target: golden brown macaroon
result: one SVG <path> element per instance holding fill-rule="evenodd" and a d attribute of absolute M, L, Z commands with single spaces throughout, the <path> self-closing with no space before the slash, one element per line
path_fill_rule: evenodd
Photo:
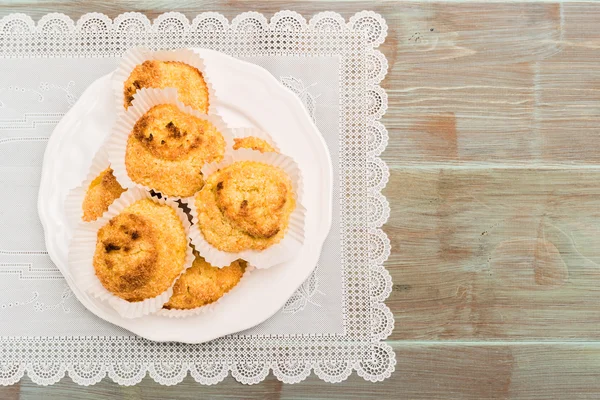
<path fill-rule="evenodd" d="M 186 197 L 191 196 L 203 186 L 204 182 L 201 169 L 205 163 L 216 162 L 222 160 L 225 150 L 225 141 L 222 135 L 213 124 L 205 120 L 183 112 L 175 105 L 163 104 L 152 107 L 136 122 L 127 142 L 125 161 L 127 173 L 132 180 L 169 196 Z"/>
<path fill-rule="evenodd" d="M 206 114 L 209 108 L 208 87 L 201 72 L 196 68 L 183 62 L 171 61 L 148 60 L 136 66 L 124 84 L 124 106 L 126 110 L 131 104 L 135 93 L 142 88 L 165 88 L 172 87 L 177 89 L 180 101 L 189 106 L 201 112 Z"/>
<path fill-rule="evenodd" d="M 207 262 L 200 256 L 196 253 L 196 257 L 191 268 L 187 269 L 176 282 L 173 289 L 173 294 L 168 303 L 162 308 L 169 309 L 192 309 L 212 303 L 216 301 L 238 284 L 246 268 L 246 262 L 242 260 L 235 261 L 230 265 L 223 268 L 218 268 L 213 266 Z"/>
<path fill-rule="evenodd" d="M 98 231 L 96 247 L 93 262 L 96 274 L 103 286 L 114 295 L 131 302 L 141 301 L 158 296 L 169 288 L 184 269 L 188 242 L 184 226 L 173 208 L 167 205 L 159 204 L 149 199 L 143 199 L 133 203 L 112 219 Z"/>
<path fill-rule="evenodd" d="M 83 214 L 82 219 L 87 222 L 93 221 L 102 216 L 104 212 L 108 210 L 109 206 L 127 189 L 122 188 L 116 179 L 111 168 L 108 168 L 102 172 L 92 181 L 87 190 L 82 204 Z"/>
<path fill-rule="evenodd" d="M 251 136 L 241 138 L 235 138 L 234 141 L 233 149 L 236 150 L 243 148 L 251 149 L 259 151 L 262 153 L 269 152 L 277 152 L 268 142 L 262 139 Z"/>
<path fill-rule="evenodd" d="M 288 226 L 290 216 L 295 207 L 294 193 L 291 180 L 283 170 L 275 166 L 253 161 L 239 161 L 224 168 L 209 176 L 203 189 L 195 196 L 195 205 L 198 211 L 199 227 L 205 239 L 213 246 L 223 251 L 236 252 L 248 249 L 261 250 L 279 242 L 284 236 Z"/>

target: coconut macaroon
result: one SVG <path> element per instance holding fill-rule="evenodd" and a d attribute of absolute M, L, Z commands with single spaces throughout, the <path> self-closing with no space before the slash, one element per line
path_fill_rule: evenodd
<path fill-rule="evenodd" d="M 88 222 L 93 221 L 101 217 L 111 204 L 126 190 L 119 183 L 115 177 L 111 168 L 107 168 L 98 175 L 90 184 L 85 194 L 82 204 L 83 215 L 82 220 Z"/>
<path fill-rule="evenodd" d="M 197 253 L 195 253 L 195 259 L 191 267 L 182 274 L 173 287 L 173 294 L 168 303 L 162 307 L 166 309 L 175 309 L 184 310 L 197 308 L 212 303 L 216 301 L 238 284 L 246 269 L 246 262 L 242 260 L 235 261 L 230 265 L 222 268 L 218 268 L 213 266 L 207 262 Z"/>
<path fill-rule="evenodd" d="M 137 302 L 155 297 L 166 291 L 185 268 L 186 254 L 188 243 L 186 232 L 181 220 L 174 209 L 169 205 L 157 203 L 149 199 L 142 199 L 131 204 L 98 230 L 93 263 L 95 273 L 104 288 L 115 295 L 129 302 Z"/>
<path fill-rule="evenodd" d="M 197 192 L 204 184 L 204 180 L 200 170 L 205 163 L 218 162 L 223 158 L 225 151 L 225 140 L 223 136 L 211 122 L 183 112 L 176 105 L 168 104 L 160 104 L 151 108 L 137 121 L 128 137 L 125 156 L 125 165 L 127 174 L 131 180 L 169 196 L 188 197 Z"/>
<path fill-rule="evenodd" d="M 179 94 L 179 99 L 185 104 L 197 110 L 202 113 L 208 113 L 209 105 L 209 93 L 207 85 L 201 72 L 196 68 L 183 62 L 172 61 L 148 60 L 135 67 L 124 84 L 124 106 L 126 110 L 131 105 L 134 95 L 140 88 L 164 88 L 171 87 L 176 88 Z"/>
<path fill-rule="evenodd" d="M 240 138 L 235 138 L 234 141 L 233 149 L 237 150 L 241 148 L 245 148 L 260 151 L 261 153 L 270 152 L 277 152 L 274 147 L 269 144 L 268 142 L 263 139 L 258 138 L 253 136 L 246 137 Z"/>
<path fill-rule="evenodd" d="M 197 210 L 199 228 L 208 243 L 220 250 L 228 252 L 239 252 L 245 250 L 263 250 L 279 242 L 284 236 L 288 226 L 290 216 L 296 205 L 291 179 L 282 169 L 265 163 L 253 161 L 238 161 L 212 174 L 207 180 L 201 191 L 195 195 L 195 206 Z"/>

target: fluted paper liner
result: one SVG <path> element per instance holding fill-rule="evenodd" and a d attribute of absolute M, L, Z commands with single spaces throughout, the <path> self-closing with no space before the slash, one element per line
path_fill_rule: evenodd
<path fill-rule="evenodd" d="M 234 139 L 236 138 L 255 137 L 263 140 L 270 144 L 274 148 L 276 152 L 280 152 L 280 148 L 272 137 L 266 132 L 256 128 L 244 127 L 239 128 L 232 128 L 231 131 Z M 234 142 L 235 145 L 235 139 Z"/>
<path fill-rule="evenodd" d="M 261 269 L 269 268 L 294 258 L 300 250 L 304 242 L 304 226 L 306 210 L 301 203 L 303 186 L 301 172 L 296 162 L 290 157 L 277 153 L 270 152 L 264 153 L 248 149 L 239 149 L 227 154 L 222 162 L 206 164 L 201 170 L 206 178 L 218 170 L 239 161 L 255 161 L 279 167 L 290 177 L 295 195 L 296 206 L 291 215 L 286 233 L 279 243 L 273 245 L 264 250 L 246 250 L 239 252 L 226 252 L 218 249 L 207 242 L 200 229 L 198 223 L 199 219 L 194 197 L 186 199 L 187 204 L 191 211 L 193 225 L 190 231 L 190 237 L 197 251 L 212 265 L 221 268 L 231 264 L 234 260 L 243 259 L 256 268 Z"/>
<path fill-rule="evenodd" d="M 136 92 L 132 105 L 118 118 L 106 143 L 109 160 L 115 176 L 123 188 L 139 187 L 159 193 L 172 199 L 181 199 L 181 196 L 167 196 L 155 188 L 149 187 L 133 181 L 128 175 L 125 162 L 127 143 L 129 136 L 132 131 L 135 124 L 146 112 L 156 105 L 165 104 L 169 104 L 176 105 L 181 111 L 207 121 L 214 125 L 218 131 L 222 134 L 225 140 L 225 155 L 233 147 L 233 136 L 230 130 L 226 124 L 219 116 L 203 114 L 184 104 L 178 100 L 178 95 L 176 89 L 172 88 L 162 89 L 148 88 L 143 88 Z"/>
<path fill-rule="evenodd" d="M 119 199 L 115 200 L 104 215 L 94 222 L 80 224 L 75 232 L 69 247 L 69 268 L 79 288 L 99 299 L 106 301 L 124 318 L 135 318 L 150 314 L 162 308 L 172 295 L 173 286 L 178 276 L 166 291 L 155 297 L 138 302 L 129 302 L 113 294 L 105 288 L 97 277 L 93 265 L 93 259 L 96 248 L 98 230 L 108 223 L 110 219 L 122 212 L 125 208 L 139 200 L 148 199 L 160 204 L 166 204 L 173 208 L 182 222 L 187 236 L 189 232 L 190 224 L 188 219 L 184 212 L 178 207 L 177 203 L 171 200 L 158 199 L 142 189 L 134 188 L 123 193 Z M 188 243 L 183 271 L 190 267 L 194 259 L 192 249 Z"/>
<path fill-rule="evenodd" d="M 208 104 L 209 102 L 208 114 L 215 114 L 215 109 L 214 105 L 216 102 L 215 91 L 209 76 L 206 72 L 205 64 L 202 58 L 199 54 L 190 49 L 165 50 L 159 51 L 152 51 L 143 47 L 137 47 L 129 50 L 124 54 L 119 65 L 112 75 L 111 82 L 113 92 L 116 104 L 116 113 L 119 115 L 126 111 L 124 104 L 124 85 L 127 80 L 136 66 L 148 60 L 173 61 L 183 62 L 196 68 L 201 72 L 208 89 Z"/>
<path fill-rule="evenodd" d="M 171 318 L 184 318 L 197 315 L 213 312 L 221 300 L 235 292 L 240 286 L 244 284 L 250 274 L 254 269 L 250 264 L 247 264 L 246 269 L 239 282 L 233 288 L 218 299 L 215 302 L 208 304 L 192 309 L 166 309 L 162 308 L 154 314 L 156 315 L 163 316 Z"/>
<path fill-rule="evenodd" d="M 94 179 L 110 166 L 108 154 L 104 145 L 96 152 L 86 178 L 79 186 L 70 191 L 65 200 L 65 212 L 68 220 L 71 227 L 75 227 L 80 223 L 90 223 L 82 220 L 83 210 L 82 206 L 88 189 Z"/>

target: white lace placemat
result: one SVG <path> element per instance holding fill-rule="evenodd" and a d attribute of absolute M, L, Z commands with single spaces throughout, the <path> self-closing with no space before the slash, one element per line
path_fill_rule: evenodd
<path fill-rule="evenodd" d="M 137 384 L 147 373 L 160 384 L 178 384 L 188 373 L 201 384 L 217 384 L 229 374 L 242 383 L 259 383 L 271 370 L 280 381 L 291 383 L 302 381 L 312 372 L 327 382 L 341 382 L 354 371 L 368 381 L 380 381 L 390 376 L 396 363 L 393 349 L 382 341 L 393 331 L 393 316 L 384 301 L 391 291 L 391 277 L 382 265 L 390 253 L 389 240 L 380 228 L 389 216 L 389 204 L 381 193 L 389 175 L 386 164 L 378 157 L 387 145 L 387 131 L 379 121 L 387 107 L 387 96 L 379 84 L 387 72 L 387 60 L 377 48 L 388 34 L 384 19 L 372 12 L 359 12 L 347 21 L 338 14 L 324 11 L 307 20 L 296 12 L 280 11 L 268 20 L 261 13 L 242 13 L 230 21 L 218 13 L 201 13 L 191 22 L 181 13 L 166 13 L 151 22 L 142 14 L 126 12 L 113 20 L 99 13 L 83 15 L 76 23 L 63 14 L 48 14 L 36 23 L 25 14 L 13 14 L 0 19 L 0 183 L 3 193 L 0 204 L 0 385 L 15 384 L 26 372 L 36 384 L 53 384 L 66 374 L 82 386 L 96 383 L 106 376 L 122 385 Z M 326 140 L 333 160 L 334 174 L 333 228 L 327 239 L 317 269 L 275 316 L 253 329 L 200 345 L 149 342 L 96 318 L 79 304 L 45 251 L 42 229 L 37 216 L 37 195 L 42 159 L 47 140 L 58 121 L 91 82 L 114 69 L 121 54 L 134 45 L 155 49 L 189 47 L 211 48 L 262 66 L 300 97 Z"/>

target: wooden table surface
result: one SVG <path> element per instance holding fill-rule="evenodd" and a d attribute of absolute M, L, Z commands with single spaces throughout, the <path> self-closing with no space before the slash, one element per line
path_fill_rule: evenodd
<path fill-rule="evenodd" d="M 90 388 L 79 387 L 68 378 L 51 387 L 39 387 L 26 378 L 18 385 L 0 389 L 1 399 L 142 398 L 250 398 L 281 399 L 304 398 L 447 398 L 498 399 L 600 398 L 600 3 L 512 3 L 508 4 L 363 2 L 297 2 L 292 8 L 288 2 L 222 1 L 135 1 L 87 0 L 83 2 L 0 0 L 0 16 L 21 11 L 37 19 L 48 12 L 63 12 L 76 19 L 84 12 L 100 11 L 113 18 L 125 11 L 140 11 L 152 18 L 165 11 L 183 11 L 190 19 L 201 11 L 218 11 L 230 17 L 252 9 L 269 15 L 289 7 L 308 17 L 317 12 L 332 9 L 347 17 L 363 9 L 371 9 L 385 16 L 390 32 L 383 48 L 391 68 L 383 85 L 389 96 L 389 109 L 383 120 L 391 136 L 384 158 L 392 173 L 385 193 L 391 205 L 391 217 L 385 228 L 394 250 L 386 265 L 394 280 L 393 292 L 387 302 L 396 316 L 396 328 L 389 340 L 399 360 L 394 375 L 383 383 L 371 384 L 354 375 L 340 385 L 325 384 L 313 376 L 298 385 L 283 385 L 272 376 L 256 386 L 244 386 L 229 378 L 215 387 L 200 386 L 189 377 L 176 387 L 162 387 L 148 378 L 135 387 L 121 387 L 108 379 Z"/>

